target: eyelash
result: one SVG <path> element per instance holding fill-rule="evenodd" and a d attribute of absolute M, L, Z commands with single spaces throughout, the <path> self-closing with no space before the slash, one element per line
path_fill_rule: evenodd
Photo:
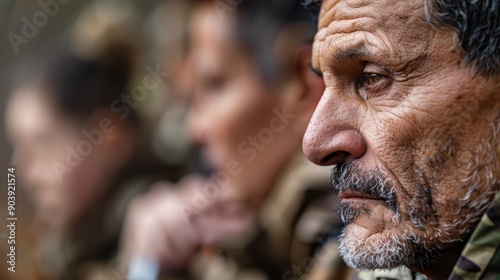
<path fill-rule="evenodd" d="M 385 90 L 390 84 L 390 78 L 381 74 L 375 73 L 364 72 L 359 78 L 357 82 L 357 86 L 358 90 L 362 96 L 366 99 L 371 99 L 369 98 L 375 97 L 381 92 Z M 368 83 L 370 78 L 374 78 L 379 79 L 369 86 Z"/>

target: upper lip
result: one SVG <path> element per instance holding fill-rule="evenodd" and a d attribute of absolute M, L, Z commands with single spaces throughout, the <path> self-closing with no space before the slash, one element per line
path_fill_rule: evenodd
<path fill-rule="evenodd" d="M 342 191 L 339 193 L 339 197 L 342 199 L 356 198 L 363 199 L 372 199 L 379 200 L 382 198 L 372 195 L 370 195 L 359 192 L 347 190 L 346 191 Z"/>

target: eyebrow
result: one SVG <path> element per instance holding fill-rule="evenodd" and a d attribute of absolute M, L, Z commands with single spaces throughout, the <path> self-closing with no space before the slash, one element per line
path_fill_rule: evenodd
<path fill-rule="evenodd" d="M 368 52 L 364 46 L 360 47 L 354 47 L 336 50 L 333 52 L 331 57 L 333 62 L 344 64 L 361 58 L 366 57 L 368 56 Z"/>
<path fill-rule="evenodd" d="M 358 59 L 368 57 L 369 53 L 364 45 L 359 47 L 349 47 L 342 49 L 338 49 L 333 52 L 331 56 L 331 61 L 341 64 L 346 64 Z M 310 62 L 309 67 L 313 73 L 322 78 L 323 78 L 323 74 L 320 70 L 315 68 Z"/>

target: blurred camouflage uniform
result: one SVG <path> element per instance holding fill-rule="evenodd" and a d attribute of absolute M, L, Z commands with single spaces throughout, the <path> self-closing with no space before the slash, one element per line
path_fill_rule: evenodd
<path fill-rule="evenodd" d="M 114 185 L 108 194 L 77 222 L 73 226 L 66 230 L 58 232 L 50 232 L 50 236 L 44 239 L 37 253 L 38 265 L 43 269 L 44 279 L 59 280 L 125 280 L 125 274 L 117 268 L 117 256 L 123 222 L 127 208 L 133 199 L 146 192 L 153 183 L 165 179 L 173 179 L 173 175 L 159 175 L 139 176 Z"/>
<path fill-rule="evenodd" d="M 205 248 L 194 260 L 187 273 L 177 278 L 165 275 L 162 279 L 233 280 L 265 280 L 284 279 L 291 280 L 307 278 L 307 274 L 319 260 L 313 254 L 325 251 L 337 256 L 337 261 L 342 264 L 339 268 L 339 275 L 345 275 L 348 269 L 338 256 L 337 247 L 321 247 L 326 237 L 332 232 L 339 231 L 341 226 L 339 218 L 332 214 L 338 203 L 336 196 L 332 193 L 328 169 L 315 166 L 307 161 L 303 155 L 298 155 L 290 164 L 274 187 L 258 213 L 258 221 L 251 232 L 227 246 L 216 248 Z M 338 280 L 347 279 L 347 276 L 343 276 Z"/>
<path fill-rule="evenodd" d="M 72 226 L 66 230 L 58 232 L 50 232 L 50 235 L 44 238 L 39 255 L 39 261 L 41 265 L 50 279 L 66 279 L 70 280 L 85 279 L 94 279 L 88 275 L 92 274 L 94 269 L 114 258 L 117 253 L 119 242 L 119 238 L 125 212 L 130 201 L 135 197 L 145 191 L 148 184 L 132 180 L 124 184 L 111 188 L 110 192 L 104 199 L 99 202 L 87 213 Z"/>

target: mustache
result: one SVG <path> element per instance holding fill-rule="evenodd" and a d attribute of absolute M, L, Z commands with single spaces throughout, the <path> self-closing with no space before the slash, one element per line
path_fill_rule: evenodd
<path fill-rule="evenodd" d="M 352 163 L 342 163 L 344 164 L 339 164 L 332 168 L 331 179 L 334 191 L 338 193 L 343 192 L 348 190 L 357 192 L 369 196 L 375 197 L 381 200 L 391 209 L 397 213 L 396 197 L 396 193 L 394 185 L 390 179 L 385 176 L 384 172 L 379 169 L 374 169 L 367 171 L 362 170 L 358 168 Z"/>

